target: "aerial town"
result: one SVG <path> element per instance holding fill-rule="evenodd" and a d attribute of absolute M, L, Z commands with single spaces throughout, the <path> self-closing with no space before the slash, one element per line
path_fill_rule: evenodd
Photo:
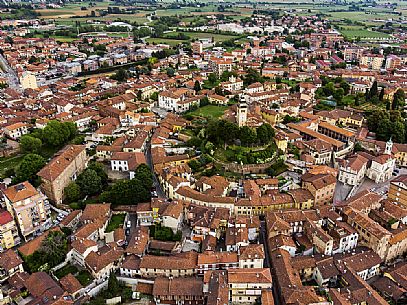
<path fill-rule="evenodd" d="M 69 1 L 1 1 L 0 10 L 0 305 L 96 305 L 109 304 L 166 305 L 407 305 L 407 16 L 407 7 L 397 3 L 362 1 L 350 3 L 317 0 L 291 4 L 243 2 Z"/>

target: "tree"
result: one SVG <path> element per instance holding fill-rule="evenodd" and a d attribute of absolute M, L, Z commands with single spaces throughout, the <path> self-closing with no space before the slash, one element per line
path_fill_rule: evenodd
<path fill-rule="evenodd" d="M 405 133 L 406 127 L 403 119 L 401 115 L 400 111 L 387 111 L 379 110 L 373 112 L 367 119 L 367 124 L 370 131 L 376 132 L 376 137 L 378 140 L 387 141 L 391 137 L 395 142 L 400 143 L 404 143 L 405 139 Z"/>
<path fill-rule="evenodd" d="M 28 135 L 23 135 L 20 139 L 20 150 L 25 153 L 30 152 L 37 153 L 41 149 L 42 143 L 41 139 Z"/>
<path fill-rule="evenodd" d="M 257 138 L 256 133 L 254 130 L 247 126 L 244 126 L 240 128 L 239 133 L 239 137 L 242 143 L 242 145 L 248 146 L 253 145 L 256 141 Z"/>
<path fill-rule="evenodd" d="M 348 95 L 350 91 L 350 87 L 349 83 L 343 80 L 340 82 L 340 86 L 344 91 L 344 95 Z"/>
<path fill-rule="evenodd" d="M 81 190 L 78 184 L 74 182 L 70 182 L 70 183 L 64 190 L 65 197 L 67 202 L 70 203 L 78 201 L 81 197 Z"/>
<path fill-rule="evenodd" d="M 212 73 L 208 75 L 208 82 L 211 84 L 216 84 L 218 80 L 218 79 L 214 73 Z"/>
<path fill-rule="evenodd" d="M 91 169 L 86 169 L 84 172 L 79 175 L 77 179 L 77 183 L 79 186 L 81 190 L 84 195 L 92 195 L 100 193 L 102 189 L 102 181 L 95 170 Z"/>
<path fill-rule="evenodd" d="M 254 83 L 259 82 L 263 83 L 264 81 L 264 79 L 258 71 L 254 69 L 250 68 L 251 69 L 248 69 L 246 74 L 243 79 L 244 83 L 246 86 Z"/>
<path fill-rule="evenodd" d="M 101 201 L 110 202 L 114 205 L 124 204 L 125 205 L 137 204 L 137 203 L 149 201 L 151 197 L 150 191 L 153 183 L 152 176 L 151 172 L 147 165 L 143 164 L 136 169 L 134 178 L 130 180 L 120 180 L 111 186 L 110 185 L 109 189 L 101 194 L 100 199 Z"/>
<path fill-rule="evenodd" d="M 398 89 L 394 95 L 393 97 L 392 108 L 394 110 L 398 110 L 400 107 L 403 108 L 405 103 L 405 95 L 404 90 L 400 89 Z"/>
<path fill-rule="evenodd" d="M 200 100 L 200 107 L 203 107 L 209 104 L 209 100 L 207 96 L 205 96 L 201 99 Z"/>
<path fill-rule="evenodd" d="M 6 44 L 7 43 L 13 45 L 14 42 L 12 37 L 8 36 L 6 36 L 4 40 Z"/>
<path fill-rule="evenodd" d="M 131 180 L 139 180 L 144 187 L 146 189 L 150 190 L 153 184 L 153 180 L 151 171 L 149 167 L 145 164 L 141 164 L 136 168 L 134 176 L 135 177 Z"/>
<path fill-rule="evenodd" d="M 64 261 L 68 249 L 66 236 L 62 232 L 54 231 L 49 233 L 42 243 L 40 248 L 40 252 L 44 254 L 47 258 L 46 262 L 52 267 L 57 265 Z"/>
<path fill-rule="evenodd" d="M 378 96 L 378 86 L 377 81 L 374 81 L 371 88 L 369 92 L 369 96 L 370 98 L 374 96 Z"/>
<path fill-rule="evenodd" d="M 274 138 L 275 134 L 274 130 L 270 124 L 264 124 L 260 126 L 256 129 L 257 139 L 257 141 L 262 144 L 266 144 L 270 143 L 273 138 Z"/>
<path fill-rule="evenodd" d="M 176 71 L 175 70 L 174 68 L 170 67 L 166 69 L 166 72 L 169 77 L 173 77 L 174 76 Z"/>
<path fill-rule="evenodd" d="M 384 87 L 382 87 L 382 88 L 379 95 L 379 100 L 382 102 L 384 99 L 384 95 L 385 91 L 384 93 Z"/>
<path fill-rule="evenodd" d="M 197 79 L 194 84 L 194 90 L 197 94 L 201 89 L 201 86 L 199 81 Z"/>
<path fill-rule="evenodd" d="M 334 98 L 338 103 L 342 101 L 344 94 L 344 89 L 342 88 L 338 88 L 340 89 L 335 90 L 333 96 Z"/>
<path fill-rule="evenodd" d="M 87 169 L 91 169 L 94 170 L 101 179 L 102 185 L 107 185 L 108 181 L 108 176 L 106 172 L 102 163 L 94 161 L 91 161 L 88 165 Z"/>
<path fill-rule="evenodd" d="M 119 294 L 120 286 L 118 281 L 114 273 L 115 272 L 111 272 L 110 276 L 109 277 L 108 284 L 108 288 L 107 290 L 110 297 L 114 297 L 118 295 Z"/>
<path fill-rule="evenodd" d="M 32 254 L 28 256 L 23 256 L 26 265 L 31 273 L 36 272 L 40 270 L 48 270 L 56 266 L 64 261 L 67 253 L 68 252 L 67 239 L 64 233 L 60 231 L 50 231 L 41 243 L 38 250 Z"/>
<path fill-rule="evenodd" d="M 31 183 L 35 185 L 39 184 L 38 178 L 36 174 L 45 166 L 45 160 L 42 156 L 35 154 L 27 154 L 23 159 L 20 165 L 16 171 L 16 177 L 13 182 L 16 183 L 22 182 L 27 180 L 31 182 Z"/>
<path fill-rule="evenodd" d="M 45 128 L 41 131 L 37 131 L 37 137 L 41 137 L 42 141 L 46 144 L 50 146 L 59 147 L 66 143 L 75 137 L 77 133 L 77 129 L 75 124 L 71 122 L 62 123 L 58 121 L 54 120 L 49 122 Z M 34 132 L 30 135 L 34 136 Z"/>
<path fill-rule="evenodd" d="M 115 74 L 111 76 L 111 78 L 120 82 L 124 82 L 126 79 L 127 81 L 128 75 L 127 71 L 122 68 L 120 68 Z"/>

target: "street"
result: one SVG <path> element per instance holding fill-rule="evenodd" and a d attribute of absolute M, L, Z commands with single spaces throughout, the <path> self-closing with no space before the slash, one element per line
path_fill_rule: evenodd
<path fill-rule="evenodd" d="M 153 182 L 154 186 L 156 189 L 157 194 L 159 198 L 168 199 L 159 182 L 154 172 L 151 154 L 151 142 L 150 140 L 147 144 L 147 148 L 145 152 L 146 161 L 152 172 L 153 178 Z"/>
<path fill-rule="evenodd" d="M 2 76 L 7 78 L 9 87 L 17 91 L 22 91 L 21 87 L 19 83 L 19 80 L 16 73 L 15 72 L 9 65 L 5 58 L 4 58 L 2 54 L 0 54 L 0 64 L 3 70 Z"/>

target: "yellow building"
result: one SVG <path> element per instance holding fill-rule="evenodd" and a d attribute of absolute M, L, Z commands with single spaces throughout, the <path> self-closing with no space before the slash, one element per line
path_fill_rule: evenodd
<path fill-rule="evenodd" d="M 288 143 L 288 138 L 283 135 L 284 134 L 278 133 L 275 137 L 275 142 L 279 150 L 280 150 L 285 153 L 287 151 Z"/>
<path fill-rule="evenodd" d="M 269 124 L 273 126 L 282 121 L 282 119 L 277 111 L 273 110 L 263 109 L 262 108 L 261 113 L 262 118 L 266 120 Z"/>
<path fill-rule="evenodd" d="M 75 180 L 80 173 L 86 168 L 87 159 L 85 146 L 81 145 L 69 145 L 58 153 L 57 157 L 50 161 L 38 174 L 42 181 L 41 188 L 48 197 L 49 199 L 58 204 L 62 203 L 64 196 L 64 189 L 71 181 Z"/>
<path fill-rule="evenodd" d="M 407 208 L 407 175 L 401 175 L 395 179 L 391 181 L 389 190 L 388 194 L 388 198 L 400 204 L 406 208 Z"/>
<path fill-rule="evenodd" d="M 10 212 L 4 210 L 0 212 L 0 250 L 8 249 L 13 247 L 19 244 L 20 240 L 15 222 Z"/>
<path fill-rule="evenodd" d="M 37 89 L 38 87 L 37 83 L 36 76 L 31 73 L 27 72 L 23 72 L 22 76 L 20 78 L 20 82 L 23 89 Z"/>

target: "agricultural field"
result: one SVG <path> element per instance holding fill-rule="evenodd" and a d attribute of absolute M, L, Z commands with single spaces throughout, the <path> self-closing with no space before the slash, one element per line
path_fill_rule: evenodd
<path fill-rule="evenodd" d="M 89 6 L 90 1 L 84 1 L 86 2 L 70 3 L 60 8 L 50 9 L 40 9 L 35 12 L 39 13 L 42 18 L 47 19 L 68 18 L 78 16 L 85 16 L 91 13 L 92 10 L 96 11 L 99 9 L 106 9 L 110 5 L 114 5 L 114 2 L 108 1 L 96 2 L 95 6 Z M 81 7 L 86 7 L 88 10 L 81 10 Z"/>
<path fill-rule="evenodd" d="M 390 35 L 385 33 L 369 30 L 361 28 L 362 29 L 350 29 L 340 30 L 340 31 L 345 37 L 353 39 L 357 38 L 361 38 L 362 40 L 365 38 L 369 39 L 370 38 L 390 38 Z"/>

